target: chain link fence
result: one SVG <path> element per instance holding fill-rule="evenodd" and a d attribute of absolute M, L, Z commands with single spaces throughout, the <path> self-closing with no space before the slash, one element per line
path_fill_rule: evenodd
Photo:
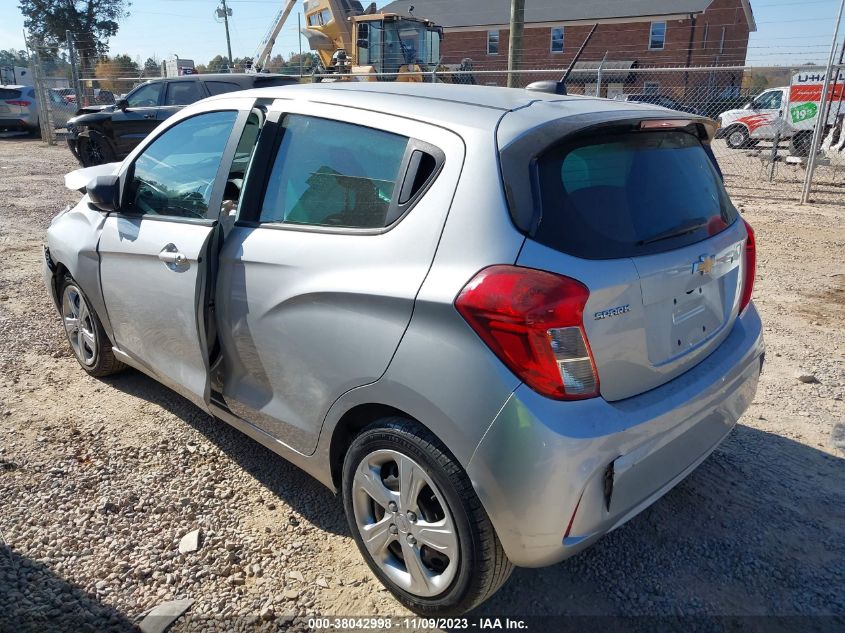
<path fill-rule="evenodd" d="M 815 198 L 845 205 L 845 67 L 840 68 L 831 80 L 827 107 L 822 107 L 820 96 L 824 69 L 803 67 L 799 69 L 739 66 L 638 68 L 634 62 L 580 62 L 566 81 L 567 93 L 572 94 L 651 104 L 709 117 L 721 124 L 712 146 L 728 185 L 733 192 L 793 200 L 800 197 L 814 127 L 821 121 L 823 128 L 812 186 Z M 302 77 L 301 81 L 330 82 L 342 79 L 360 81 L 383 81 L 408 80 L 482 86 L 507 86 L 509 72 L 500 70 L 472 68 L 464 62 L 461 66 L 433 72 L 342 76 L 327 74 Z M 47 141 L 54 130 L 63 128 L 80 106 L 76 90 L 51 88 L 45 78 L 35 71 L 39 103 L 48 102 L 46 111 L 42 108 L 42 133 Z M 109 107 L 146 78 L 101 80 L 82 77 L 80 84 L 91 107 Z M 516 86 L 523 87 L 538 81 L 560 79 L 565 71 L 559 68 L 521 70 L 514 74 Z"/>
<path fill-rule="evenodd" d="M 813 132 L 819 121 L 824 122 L 812 185 L 816 200 L 845 205 L 845 65 L 833 74 L 826 108 L 820 100 L 824 69 L 808 67 L 796 69 L 740 66 L 688 67 L 637 67 L 632 62 L 608 62 L 579 63 L 565 82 L 568 94 L 650 104 L 707 117 L 720 123 L 712 146 L 729 188 L 734 192 L 749 197 L 800 199 Z M 535 82 L 561 79 L 565 71 L 559 68 L 523 70 L 515 73 L 492 69 L 455 69 L 437 72 L 384 75 L 358 75 L 352 78 L 359 81 L 411 80 L 485 86 L 507 86 L 509 74 L 514 76 L 514 85 L 521 88 Z M 314 81 L 338 81 L 338 75 L 313 75 Z"/>

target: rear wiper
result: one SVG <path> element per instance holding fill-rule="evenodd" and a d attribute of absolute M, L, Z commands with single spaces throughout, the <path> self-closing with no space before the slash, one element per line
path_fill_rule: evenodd
<path fill-rule="evenodd" d="M 707 226 L 707 222 L 698 221 L 696 220 L 694 224 L 687 224 L 665 231 L 645 240 L 642 240 L 637 243 L 638 246 L 642 246 L 669 239 L 685 235 L 696 231 Z"/>

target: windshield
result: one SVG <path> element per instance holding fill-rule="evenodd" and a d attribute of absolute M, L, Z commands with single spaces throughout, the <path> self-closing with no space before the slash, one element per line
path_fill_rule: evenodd
<path fill-rule="evenodd" d="M 624 258 L 667 251 L 700 241 L 721 232 L 735 221 L 738 216 L 726 193 L 716 167 L 696 136 L 679 130 L 617 134 L 583 140 L 557 147 L 539 158 L 538 171 L 542 215 L 537 234 L 538 241 L 569 254 L 590 259 Z"/>
<path fill-rule="evenodd" d="M 440 62 L 442 34 L 438 28 L 428 27 L 424 23 L 411 20 L 394 20 L 390 21 L 372 21 L 360 22 L 357 27 L 358 65 L 373 65 L 378 73 L 398 73 L 403 65 L 413 64 L 423 66 L 426 70 L 437 66 Z"/>

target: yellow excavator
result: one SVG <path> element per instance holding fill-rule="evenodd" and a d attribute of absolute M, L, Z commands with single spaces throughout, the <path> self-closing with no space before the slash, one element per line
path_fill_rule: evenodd
<path fill-rule="evenodd" d="M 431 79 L 431 75 L 423 75 L 434 71 L 447 73 L 438 80 L 449 81 L 448 69 L 441 65 L 440 47 L 444 30 L 429 20 L 378 11 L 373 2 L 366 10 L 358 0 L 304 0 L 305 27 L 301 30 L 311 49 L 317 53 L 321 63 L 314 73 L 314 81 L 329 79 L 342 80 L 419 82 Z M 261 72 L 268 59 L 276 38 L 297 0 L 288 0 L 262 42 L 250 68 L 250 72 Z"/>

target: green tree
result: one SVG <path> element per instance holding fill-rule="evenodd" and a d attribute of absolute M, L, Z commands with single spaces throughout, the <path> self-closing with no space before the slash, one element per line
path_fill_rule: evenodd
<path fill-rule="evenodd" d="M 231 66 L 228 57 L 220 55 L 217 55 L 206 64 L 207 72 L 211 73 L 226 72 Z"/>
<path fill-rule="evenodd" d="M 66 31 L 70 31 L 75 42 L 81 66 L 82 77 L 92 77 L 96 59 L 108 52 L 108 40 L 117 33 L 120 20 L 127 16 L 131 0 L 19 0 L 19 7 L 24 17 L 24 25 L 32 39 L 55 52 L 60 45 L 67 46 Z"/>
<path fill-rule="evenodd" d="M 297 53 L 291 53 L 287 61 L 279 72 L 286 74 L 299 74 L 300 70 L 300 55 Z M 310 52 L 306 52 L 301 55 L 302 61 L 302 69 L 304 74 L 309 74 L 319 63 L 319 59 L 316 54 Z"/>
<path fill-rule="evenodd" d="M 143 69 L 143 77 L 159 77 L 161 74 L 161 64 L 155 57 L 150 57 L 144 62 Z"/>
<path fill-rule="evenodd" d="M 12 66 L 10 67 L 18 66 L 27 67 L 29 63 L 28 54 L 23 50 L 19 50 L 9 49 L 7 50 L 0 50 L 0 66 Z"/>

